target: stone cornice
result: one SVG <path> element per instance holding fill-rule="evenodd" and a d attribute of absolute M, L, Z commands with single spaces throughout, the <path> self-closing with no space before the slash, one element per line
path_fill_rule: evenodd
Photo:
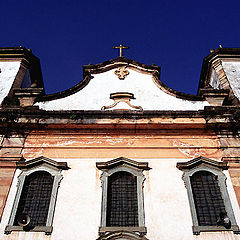
<path fill-rule="evenodd" d="M 71 128 L 85 128 L 89 127 L 93 128 L 97 128 L 120 125 L 124 128 L 147 129 L 167 129 L 196 128 L 219 129 L 234 128 L 235 130 L 240 128 L 240 108 L 235 106 L 207 106 L 204 110 L 194 111 L 128 111 L 116 111 L 112 110 L 108 111 L 77 111 L 79 110 L 71 111 L 49 111 L 41 110 L 37 107 L 13 108 L 6 108 L 0 109 L 0 120 L 1 124 L 0 129 L 9 128 L 27 129 L 56 128 L 54 127 Z"/>
<path fill-rule="evenodd" d="M 191 169 L 202 164 L 204 164 L 212 166 L 223 170 L 227 170 L 229 167 L 227 166 L 227 162 L 223 162 L 217 161 L 204 157 L 200 156 L 200 157 L 194 159 L 186 162 L 178 162 L 176 166 L 179 170 L 190 169 Z"/>

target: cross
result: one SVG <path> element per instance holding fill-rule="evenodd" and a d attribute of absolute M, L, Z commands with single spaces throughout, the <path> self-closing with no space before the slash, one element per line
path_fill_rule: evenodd
<path fill-rule="evenodd" d="M 124 56 L 122 55 L 123 49 L 127 49 L 130 47 L 124 46 L 121 44 L 119 46 L 115 46 L 112 48 L 117 49 L 121 50 L 120 51 L 120 57 Z"/>

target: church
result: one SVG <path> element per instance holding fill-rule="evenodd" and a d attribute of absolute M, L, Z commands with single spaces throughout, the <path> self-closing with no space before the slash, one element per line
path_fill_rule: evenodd
<path fill-rule="evenodd" d="M 1 139 L 0 160 L 0 240 L 167 240 L 216 240 L 240 240 L 240 136 L 240 48 L 220 48 L 213 50 L 203 60 L 198 90 L 196 96 L 179 92 L 167 86 L 160 81 L 160 67 L 137 62 L 123 56 L 124 45 L 119 45 L 120 54 L 118 58 L 95 64 L 84 65 L 82 80 L 76 85 L 64 91 L 52 94 L 45 93 L 40 61 L 30 50 L 23 47 L 0 48 L 0 135 Z"/>

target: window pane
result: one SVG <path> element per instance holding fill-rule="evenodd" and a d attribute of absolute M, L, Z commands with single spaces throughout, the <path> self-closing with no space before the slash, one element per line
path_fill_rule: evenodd
<path fill-rule="evenodd" d="M 137 178 L 131 174 L 127 172 L 118 172 L 108 177 L 108 183 L 107 206 L 107 226 L 138 226 L 138 213 L 137 190 Z"/>
<path fill-rule="evenodd" d="M 33 173 L 26 177 L 20 199 L 15 220 L 14 225 L 18 225 L 17 220 L 18 222 L 18 216 L 22 214 L 27 214 L 30 218 L 30 226 L 45 226 L 47 218 L 50 201 L 51 197 L 53 182 L 53 177 L 48 173 L 43 171 L 39 171 Z"/>
<path fill-rule="evenodd" d="M 225 213 L 225 208 L 223 199 L 221 195 L 220 189 L 218 183 L 217 177 L 211 173 L 206 171 L 200 171 L 196 173 L 191 177 L 191 184 L 197 215 L 199 226 L 217 226 L 217 221 L 219 218 L 220 211 Z"/>

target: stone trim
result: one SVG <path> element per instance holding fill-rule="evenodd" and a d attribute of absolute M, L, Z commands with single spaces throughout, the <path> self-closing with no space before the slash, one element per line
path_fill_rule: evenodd
<path fill-rule="evenodd" d="M 52 231 L 53 231 L 53 227 L 51 226 L 35 226 L 37 227 L 33 227 L 35 228 L 29 231 L 32 232 L 45 232 L 45 235 L 51 235 Z M 9 234 L 13 231 L 25 231 L 23 227 L 21 226 L 8 226 L 10 225 L 6 226 L 4 234 L 5 232 L 5 234 Z"/>
<path fill-rule="evenodd" d="M 233 231 L 234 234 L 240 234 L 240 231 L 238 225 L 233 225 L 232 224 L 231 229 L 226 229 L 225 227 L 221 226 L 192 226 L 193 234 L 196 235 L 200 235 L 200 232 L 208 232 L 225 231 Z"/>
<path fill-rule="evenodd" d="M 101 233 L 109 232 L 113 232 L 118 231 L 116 232 L 122 231 L 137 232 L 144 234 L 148 233 L 147 232 L 147 228 L 145 227 L 99 227 L 99 233 L 101 236 Z"/>
<path fill-rule="evenodd" d="M 212 106 L 222 106 L 227 99 L 228 99 L 229 95 L 229 89 L 219 89 L 221 90 L 210 88 L 206 88 L 204 89 L 200 89 L 199 91 L 199 95 L 203 96 L 206 101 Z"/>
<path fill-rule="evenodd" d="M 43 93 L 44 89 L 42 88 L 22 88 L 24 89 L 18 88 L 14 88 L 13 91 L 14 95 L 17 97 L 21 107 L 26 107 L 33 106 L 37 97 L 38 97 Z"/>
<path fill-rule="evenodd" d="M 177 167 L 184 172 L 182 178 L 185 184 L 187 191 L 190 207 L 192 218 L 193 225 L 192 227 L 194 235 L 198 235 L 202 232 L 221 231 L 232 231 L 236 234 L 240 234 L 240 231 L 236 221 L 230 200 L 227 189 L 226 182 L 226 175 L 221 171 L 226 169 L 226 166 L 221 166 L 220 162 L 215 161 L 210 159 L 200 157 L 184 163 L 177 163 Z M 219 226 L 199 226 L 197 216 L 191 185 L 190 176 L 199 171 L 207 171 L 213 174 L 218 177 L 218 182 L 223 199 L 225 207 L 227 214 L 231 221 L 232 225 L 230 229 L 226 229 L 225 227 Z M 203 159 L 206 161 L 199 161 L 199 159 Z M 200 164 L 193 164 L 197 162 Z M 181 167 L 188 165 L 188 167 Z"/>
<path fill-rule="evenodd" d="M 31 160 L 25 161 L 21 161 L 17 163 L 17 168 L 22 169 L 29 169 L 35 166 L 40 165 L 44 163 L 50 165 L 59 169 L 68 170 L 69 168 L 66 162 L 57 162 L 51 159 L 47 158 L 43 156 L 40 157 L 36 158 L 35 158 Z"/>
<path fill-rule="evenodd" d="M 139 235 L 138 233 L 131 231 L 132 232 L 128 231 L 122 229 L 122 230 L 119 229 L 113 232 L 103 232 L 97 240 L 109 240 L 120 239 L 137 240 L 148 240 L 144 235 L 140 233 Z"/>
<path fill-rule="evenodd" d="M 191 169 L 202 164 L 206 164 L 210 166 L 224 170 L 227 170 L 228 168 L 227 163 L 225 162 L 216 161 L 205 157 L 200 156 L 192 160 L 185 162 L 178 162 L 176 166 L 177 166 L 178 169 L 183 170 L 187 169 Z"/>
<path fill-rule="evenodd" d="M 62 168 L 58 168 L 51 163 L 56 162 L 50 159 L 42 157 L 28 161 L 31 163 L 26 162 L 21 163 L 19 168 L 23 170 L 18 177 L 18 186 L 16 195 L 14 201 L 8 224 L 5 229 L 5 234 L 9 234 L 13 231 L 24 231 L 24 228 L 20 226 L 14 226 L 14 222 L 17 210 L 21 195 L 25 180 L 26 177 L 31 174 L 38 171 L 45 171 L 52 175 L 54 178 L 51 197 L 50 201 L 48 214 L 46 222 L 46 226 L 37 226 L 30 230 L 32 232 L 43 232 L 47 235 L 51 234 L 52 228 L 53 216 L 56 202 L 58 189 L 61 181 L 63 177 L 61 173 Z M 60 165 L 63 165 L 63 163 L 58 163 Z M 69 168 L 64 168 L 67 169 Z"/>
<path fill-rule="evenodd" d="M 139 169 L 148 170 L 150 169 L 147 162 L 138 162 L 124 157 L 120 157 L 118 158 L 117 158 L 107 162 L 98 162 L 96 163 L 96 167 L 100 170 L 106 169 L 110 169 L 116 166 L 123 164 L 127 164 L 135 167 Z"/>
<path fill-rule="evenodd" d="M 10 155 L 0 155 L 0 168 L 13 168 L 15 169 L 17 164 L 19 164 L 17 163 L 24 160 L 22 159 L 24 159 L 22 154 L 16 154 L 12 155 L 8 154 Z"/>

